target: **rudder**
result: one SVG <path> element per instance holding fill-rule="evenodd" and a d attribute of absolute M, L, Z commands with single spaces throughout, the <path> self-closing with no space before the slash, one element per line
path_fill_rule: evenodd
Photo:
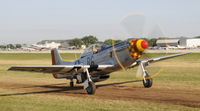
<path fill-rule="evenodd" d="M 55 48 L 51 50 L 52 64 L 53 65 L 62 65 L 63 63 L 62 58 L 58 52 L 59 51 Z"/>

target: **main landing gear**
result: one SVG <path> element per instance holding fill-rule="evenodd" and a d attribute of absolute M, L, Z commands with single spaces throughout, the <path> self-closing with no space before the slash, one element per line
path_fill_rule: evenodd
<path fill-rule="evenodd" d="M 95 94 L 96 88 L 96 87 L 93 81 L 92 81 L 90 76 L 89 73 L 88 69 L 86 67 L 85 71 L 87 76 L 87 78 L 84 83 L 84 89 L 86 89 L 87 93 L 90 94 Z"/>
<path fill-rule="evenodd" d="M 150 88 L 152 86 L 153 82 L 153 80 L 149 74 L 146 69 L 146 67 L 148 64 L 149 63 L 145 63 L 141 62 L 140 64 L 141 70 L 142 68 L 143 78 L 143 84 L 145 88 Z"/>
<path fill-rule="evenodd" d="M 151 87 L 153 83 L 153 79 L 151 77 L 148 73 L 149 72 L 145 71 L 146 75 L 145 73 L 146 76 L 144 76 L 143 83 L 144 87 L 146 88 L 150 88 Z"/>
<path fill-rule="evenodd" d="M 77 82 L 78 84 L 83 83 L 84 83 L 84 88 L 87 92 L 89 94 L 95 94 L 96 88 L 95 84 L 94 83 L 91 78 L 91 77 L 87 68 L 85 68 L 84 71 L 85 72 L 77 75 L 76 76 Z M 70 86 L 71 88 L 74 87 L 74 80 L 73 82 L 74 77 L 69 77 L 66 79 L 70 79 Z"/>
<path fill-rule="evenodd" d="M 95 86 L 94 82 L 88 82 L 88 86 L 89 85 L 86 89 L 87 93 L 90 94 L 94 94 L 96 90 L 96 86 Z"/>

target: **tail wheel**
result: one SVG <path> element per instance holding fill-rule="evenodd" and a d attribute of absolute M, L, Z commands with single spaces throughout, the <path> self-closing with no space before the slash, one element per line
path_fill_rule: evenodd
<path fill-rule="evenodd" d="M 143 84 L 145 88 L 150 88 L 151 87 L 153 83 L 153 79 L 151 78 L 147 78 L 149 79 L 143 80 Z M 151 77 L 149 76 L 148 76 L 146 77 Z"/>
<path fill-rule="evenodd" d="M 70 83 L 70 87 L 74 87 L 74 82 L 72 80 Z"/>
<path fill-rule="evenodd" d="M 87 83 L 90 85 L 86 88 L 87 93 L 90 94 L 95 94 L 96 88 L 95 84 L 93 83 L 95 82 L 91 82 Z"/>

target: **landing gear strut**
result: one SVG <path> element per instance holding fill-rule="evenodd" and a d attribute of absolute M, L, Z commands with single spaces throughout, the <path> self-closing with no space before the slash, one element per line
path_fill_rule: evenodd
<path fill-rule="evenodd" d="M 153 82 L 153 80 L 147 71 L 145 67 L 149 64 L 147 63 L 142 63 L 141 61 L 140 66 L 141 67 L 143 74 L 143 84 L 145 88 L 150 88 L 152 86 Z"/>
<path fill-rule="evenodd" d="M 86 71 L 87 78 L 84 83 L 84 89 L 86 89 L 87 93 L 90 94 L 95 94 L 96 88 L 96 87 L 93 81 L 92 81 L 90 76 L 89 73 L 88 69 L 86 67 L 85 71 L 86 69 L 85 73 Z"/>

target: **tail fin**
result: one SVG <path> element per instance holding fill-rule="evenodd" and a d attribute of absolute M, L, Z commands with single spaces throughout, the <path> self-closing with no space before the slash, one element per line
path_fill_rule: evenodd
<path fill-rule="evenodd" d="M 52 61 L 52 65 L 65 65 L 63 64 L 68 65 L 66 64 L 71 65 L 74 63 L 72 62 L 63 61 L 62 58 L 58 52 L 59 51 L 55 48 L 51 50 Z M 65 75 L 53 73 L 53 77 L 57 79 L 60 78 L 66 78 Z"/>
<path fill-rule="evenodd" d="M 62 59 L 59 53 L 58 54 L 58 50 L 55 48 L 51 50 L 52 61 L 52 65 L 62 65 L 63 63 Z"/>

